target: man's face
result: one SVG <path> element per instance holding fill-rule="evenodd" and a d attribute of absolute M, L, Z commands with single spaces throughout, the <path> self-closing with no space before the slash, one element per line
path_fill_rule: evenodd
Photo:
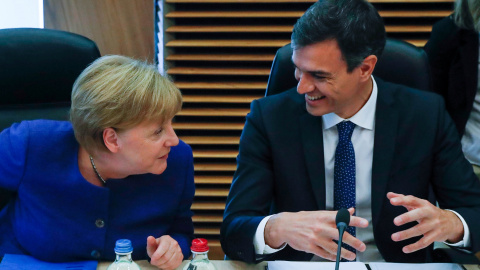
<path fill-rule="evenodd" d="M 365 73 L 362 73 L 362 65 L 356 68 L 350 73 L 347 72 L 347 64 L 343 57 L 336 40 L 326 40 L 293 51 L 292 60 L 295 66 L 295 76 L 298 81 L 297 92 L 305 95 L 306 105 L 306 109 L 311 115 L 318 116 L 324 115 L 333 112 L 343 118 L 349 118 L 359 111 L 368 99 L 372 89 L 365 86 Z"/>

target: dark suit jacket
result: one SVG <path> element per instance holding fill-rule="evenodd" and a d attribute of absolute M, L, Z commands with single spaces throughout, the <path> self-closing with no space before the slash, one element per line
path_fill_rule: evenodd
<path fill-rule="evenodd" d="M 453 119 L 459 133 L 462 137 L 468 119 L 473 106 L 475 95 L 477 91 L 478 75 L 479 43 L 479 34 L 473 30 L 458 28 L 450 17 L 446 17 L 434 24 L 430 39 L 424 48 L 428 56 L 431 68 L 433 81 L 433 90 L 444 97 L 446 104 L 446 108 Z"/>
<path fill-rule="evenodd" d="M 437 197 L 440 207 L 455 210 L 463 216 L 470 228 L 473 250 L 480 250 L 480 183 L 462 153 L 458 135 L 453 124 L 444 107 L 443 99 L 436 94 L 419 91 L 398 85 L 384 82 L 377 78 L 378 92 L 375 121 L 375 136 L 372 171 L 372 211 L 374 235 L 377 246 L 385 260 L 391 262 L 428 262 L 430 248 L 410 254 L 401 253 L 402 247 L 417 240 L 408 240 L 398 243 L 391 240 L 391 234 L 413 225 L 397 227 L 393 224 L 393 218 L 407 211 L 402 207 L 393 207 L 385 196 L 390 191 L 427 199 L 430 184 Z M 287 92 L 253 101 L 241 138 L 236 171 L 228 198 L 221 230 L 221 242 L 223 250 L 229 258 L 252 262 L 256 261 L 253 243 L 253 239 L 257 226 L 264 217 L 272 213 L 323 210 L 325 206 L 325 180 L 322 123 L 322 118 L 313 116 L 306 111 L 304 97 L 292 89 Z M 310 260 L 313 255 L 293 250 L 288 246 L 281 251 L 262 259 L 269 260 Z"/>

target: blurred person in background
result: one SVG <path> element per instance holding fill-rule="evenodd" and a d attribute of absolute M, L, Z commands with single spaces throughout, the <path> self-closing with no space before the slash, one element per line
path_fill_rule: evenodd
<path fill-rule="evenodd" d="M 461 139 L 462 149 L 467 159 L 472 165 L 476 175 L 480 180 L 480 68 L 479 52 L 480 10 L 480 0 L 456 0 L 453 14 L 437 22 L 433 27 L 430 38 L 424 48 L 428 56 L 431 68 L 433 81 L 433 90 L 444 97 L 447 110 L 453 119 Z"/>

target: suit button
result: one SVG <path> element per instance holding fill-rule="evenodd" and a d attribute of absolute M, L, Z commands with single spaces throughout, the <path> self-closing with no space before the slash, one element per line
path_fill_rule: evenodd
<path fill-rule="evenodd" d="M 101 256 L 100 252 L 98 250 L 94 250 L 91 252 L 91 256 L 95 259 L 99 259 Z"/>
<path fill-rule="evenodd" d="M 103 228 L 105 226 L 105 222 L 101 219 L 97 219 L 95 222 L 96 227 L 99 228 Z"/>

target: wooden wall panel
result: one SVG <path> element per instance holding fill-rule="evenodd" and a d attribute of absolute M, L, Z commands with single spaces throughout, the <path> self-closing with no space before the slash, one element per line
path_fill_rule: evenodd
<path fill-rule="evenodd" d="M 118 54 L 149 61 L 153 63 L 154 59 L 154 0 L 44 0 L 44 12 L 45 28 L 55 29 L 67 31 L 79 34 L 87 37 L 95 41 L 102 55 L 111 54 Z"/>

